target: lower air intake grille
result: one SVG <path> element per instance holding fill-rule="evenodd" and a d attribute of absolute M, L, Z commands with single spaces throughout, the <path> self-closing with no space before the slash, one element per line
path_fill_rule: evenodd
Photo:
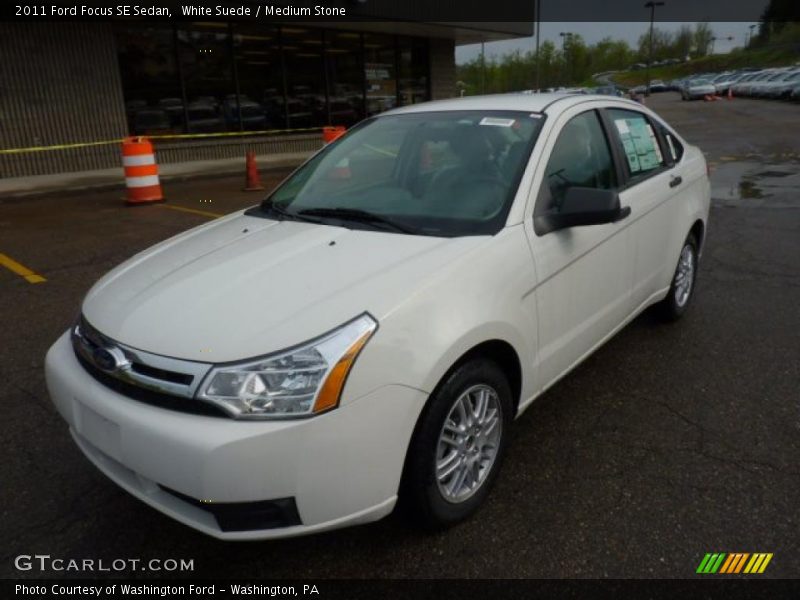
<path fill-rule="evenodd" d="M 237 503 L 205 503 L 159 484 L 162 490 L 187 503 L 211 513 L 215 518 L 222 531 L 243 531 L 273 529 L 294 526 L 302 524 L 294 498 L 286 498 L 271 500 Z"/>

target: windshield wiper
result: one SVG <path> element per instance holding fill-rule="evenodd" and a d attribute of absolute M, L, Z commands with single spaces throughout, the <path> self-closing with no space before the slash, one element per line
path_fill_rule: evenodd
<path fill-rule="evenodd" d="M 339 208 L 321 207 L 299 210 L 298 215 L 311 216 L 328 217 L 377 225 L 399 232 L 409 234 L 416 234 L 415 230 L 384 216 L 359 209 L 347 208 Z"/>
<path fill-rule="evenodd" d="M 319 220 L 306 217 L 294 212 L 287 211 L 286 209 L 270 200 L 266 200 L 259 205 L 259 209 L 263 212 L 272 213 L 278 216 L 282 220 L 286 219 L 306 222 L 320 224 Z"/>

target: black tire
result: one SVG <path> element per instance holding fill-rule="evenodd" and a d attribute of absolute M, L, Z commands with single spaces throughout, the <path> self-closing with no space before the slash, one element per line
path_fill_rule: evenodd
<path fill-rule="evenodd" d="M 694 234 L 690 233 L 687 237 L 682 246 L 678 261 L 673 276 L 669 291 L 666 297 L 657 305 L 657 309 L 663 319 L 670 322 L 676 321 L 682 317 L 686 311 L 694 295 L 696 287 L 696 278 L 698 267 L 698 243 Z M 684 257 L 684 252 L 690 252 L 692 257 L 693 265 L 689 286 L 688 295 L 683 299 L 681 294 L 678 293 L 678 287 L 680 283 L 679 275 Z"/>
<path fill-rule="evenodd" d="M 476 512 L 486 499 L 501 468 L 513 419 L 513 406 L 511 389 L 507 378 L 502 369 L 493 361 L 481 357 L 466 361 L 451 371 L 433 393 L 420 417 L 408 451 L 401 490 L 401 503 L 414 520 L 428 529 L 440 529 L 456 524 Z M 444 429 L 445 421 L 463 394 L 476 386 L 486 386 L 496 392 L 500 415 L 498 421 L 501 428 L 494 461 L 471 496 L 457 502 L 447 499 L 440 489 L 436 474 L 440 437 Z"/>

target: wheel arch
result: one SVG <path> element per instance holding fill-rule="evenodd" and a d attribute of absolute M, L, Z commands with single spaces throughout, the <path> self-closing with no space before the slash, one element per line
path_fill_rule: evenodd
<path fill-rule="evenodd" d="M 476 343 L 459 354 L 457 359 L 450 361 L 450 365 L 439 376 L 416 420 L 403 462 L 400 483 L 400 496 L 403 497 L 405 484 L 408 478 L 409 456 L 421 424 L 430 405 L 430 398 L 434 396 L 452 373 L 464 363 L 475 358 L 485 358 L 494 362 L 501 368 L 508 378 L 512 393 L 512 399 L 515 416 L 519 406 L 522 392 L 523 380 L 523 370 L 519 352 L 508 340 L 497 338 L 490 338 Z"/>
<path fill-rule="evenodd" d="M 697 219 L 693 224 L 690 230 L 690 234 L 694 235 L 696 241 L 698 246 L 698 254 L 701 252 L 704 245 L 705 231 L 705 225 L 702 219 Z"/>

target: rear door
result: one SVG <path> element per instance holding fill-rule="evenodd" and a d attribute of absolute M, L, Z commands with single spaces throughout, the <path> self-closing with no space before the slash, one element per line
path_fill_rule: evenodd
<path fill-rule="evenodd" d="M 665 255 L 673 251 L 673 231 L 679 222 L 680 196 L 686 184 L 679 155 L 682 151 L 678 140 L 662 137 L 661 126 L 644 113 L 634 109 L 607 108 L 603 112 L 616 152 L 624 166 L 623 182 L 620 187 L 620 203 L 631 208 L 630 223 L 632 240 L 633 276 L 631 296 L 633 308 L 637 308 L 659 295 L 671 279 L 670 260 L 665 260 Z"/>

